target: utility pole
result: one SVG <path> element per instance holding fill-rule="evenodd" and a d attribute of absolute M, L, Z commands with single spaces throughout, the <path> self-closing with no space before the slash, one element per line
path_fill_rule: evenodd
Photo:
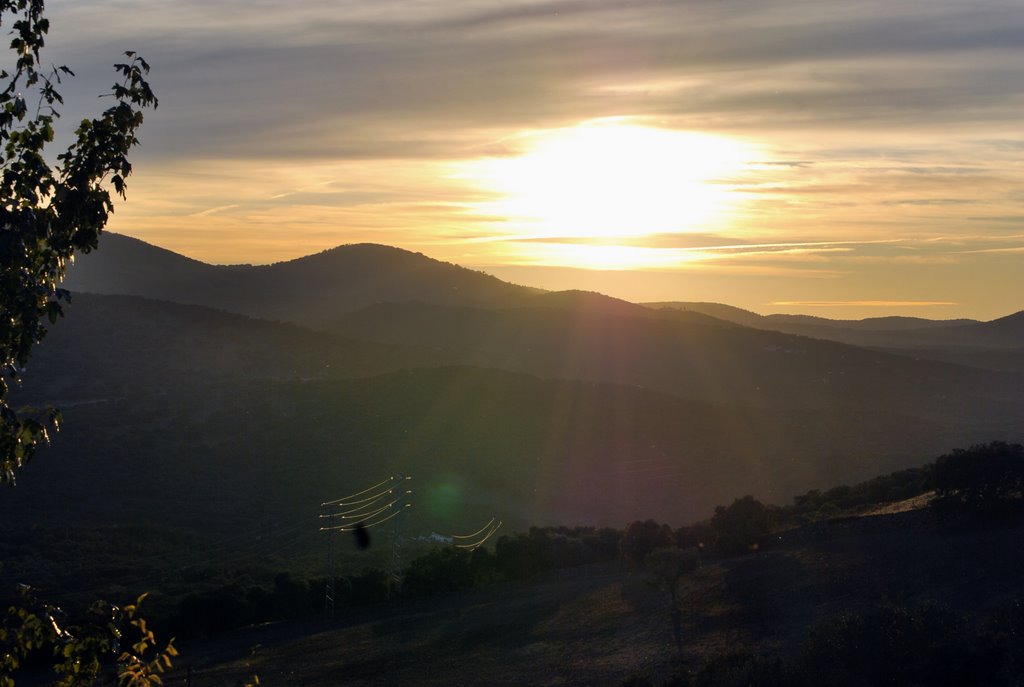
<path fill-rule="evenodd" d="M 401 568 L 400 533 L 400 518 L 393 519 L 392 538 L 392 554 L 390 575 L 393 588 L 396 590 L 400 589 L 402 581 Z M 397 482 L 400 501 L 396 505 L 400 512 L 406 506 L 406 491 L 404 488 L 404 481 L 411 478 L 401 475 L 397 475 Z"/>
<path fill-rule="evenodd" d="M 334 534 L 342 532 L 355 532 L 357 537 L 362 536 L 365 541 L 359 545 L 363 549 L 369 540 L 366 536 L 367 531 L 390 520 L 394 520 L 393 527 L 391 578 L 396 585 L 401 582 L 400 537 L 398 516 L 412 505 L 409 501 L 405 482 L 412 477 L 399 475 L 390 477 L 362 491 L 337 499 L 321 503 L 320 521 L 340 523 L 319 527 L 320 531 L 327 532 L 327 564 L 325 590 L 325 619 L 330 620 L 334 615 L 336 591 L 335 557 L 333 548 Z"/>
<path fill-rule="evenodd" d="M 324 609 L 325 621 L 329 622 L 333 620 L 335 611 L 335 581 L 334 560 L 333 543 L 335 536 L 335 532 L 327 531 L 327 562 L 325 592 L 325 605 Z"/>

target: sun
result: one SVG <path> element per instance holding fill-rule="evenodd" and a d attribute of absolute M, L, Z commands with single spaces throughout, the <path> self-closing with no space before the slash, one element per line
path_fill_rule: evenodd
<path fill-rule="evenodd" d="M 635 242 L 640 237 L 657 234 L 713 230 L 737 195 L 728 180 L 754 158 L 754 147 L 728 138 L 701 133 L 654 128 L 615 120 L 603 120 L 574 127 L 524 134 L 518 142 L 522 154 L 470 162 L 464 175 L 488 192 L 492 198 L 477 205 L 477 211 L 500 219 L 510 231 L 522 237 L 572 243 L 613 244 L 618 241 Z M 601 263 L 613 262 L 604 250 Z"/>

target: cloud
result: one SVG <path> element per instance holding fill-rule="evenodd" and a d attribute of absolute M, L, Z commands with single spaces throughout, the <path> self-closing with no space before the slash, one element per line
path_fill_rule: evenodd
<path fill-rule="evenodd" d="M 909 205 L 932 206 L 941 206 L 960 205 L 977 204 L 979 201 L 975 199 L 951 198 L 912 198 L 908 199 L 891 200 L 882 202 L 883 205 Z"/>
<path fill-rule="evenodd" d="M 104 80 L 122 42 L 145 53 L 155 67 L 153 81 L 169 114 L 155 113 L 146 144 L 162 156 L 223 155 L 246 157 L 453 158 L 466 155 L 511 128 L 558 126 L 602 116 L 627 114 L 666 118 L 670 125 L 721 130 L 870 128 L 874 127 L 933 128 L 944 123 L 1015 122 L 1020 110 L 1024 76 L 1015 66 L 1024 48 L 1024 17 L 1010 3 L 986 2 L 980 8 L 947 1 L 882 4 L 728 1 L 510 3 L 496 8 L 473 2 L 367 3 L 312 1 L 296 7 L 232 0 L 145 3 L 145 12 L 120 0 L 57 6 L 53 24 L 70 26 L 54 42 L 74 65 L 84 54 L 86 71 Z M 635 90 L 611 96 L 615 86 L 646 82 L 676 82 L 680 86 L 648 94 Z"/>
<path fill-rule="evenodd" d="M 188 215 L 190 217 L 202 217 L 240 207 L 240 204 L 229 204 L 215 207 Z"/>
<path fill-rule="evenodd" d="M 1010 253 L 1024 253 L 1024 246 L 1011 246 L 1009 247 L 989 248 L 972 250 L 958 251 L 958 253 L 963 254 Z"/>
<path fill-rule="evenodd" d="M 851 300 L 847 301 L 773 301 L 770 305 L 779 306 L 812 307 L 825 307 L 829 308 L 840 307 L 863 307 L 891 309 L 895 308 L 951 306 L 958 305 L 956 301 L 915 301 L 893 300 Z"/>
<path fill-rule="evenodd" d="M 518 238 L 518 242 L 535 243 L 582 244 L 592 245 L 597 244 L 640 246 L 650 248 L 705 248 L 711 246 L 740 246 L 745 244 L 745 240 L 709 234 L 695 233 L 671 233 L 667 234 L 652 234 L 640 236 L 612 236 L 597 238 L 578 236 L 547 236 Z"/>

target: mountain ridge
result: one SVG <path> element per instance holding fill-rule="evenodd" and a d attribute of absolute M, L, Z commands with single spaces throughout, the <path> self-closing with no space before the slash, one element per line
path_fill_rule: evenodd
<path fill-rule="evenodd" d="M 106 233 L 100 250 L 78 256 L 63 285 L 70 290 L 110 295 L 115 294 L 135 295 L 161 300 L 212 307 L 262 319 L 285 320 L 314 327 L 324 318 L 384 300 L 400 301 L 423 300 L 456 305 L 509 305 L 534 294 L 539 290 L 503 282 L 495 277 L 397 248 L 375 244 L 349 244 L 304 257 L 268 265 L 209 265 L 123 235 Z"/>

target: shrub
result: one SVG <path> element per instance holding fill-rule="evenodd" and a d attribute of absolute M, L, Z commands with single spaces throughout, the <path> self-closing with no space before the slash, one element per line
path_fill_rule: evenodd
<path fill-rule="evenodd" d="M 886 684 L 901 685 L 957 686 L 977 684 L 994 684 L 998 662 L 972 638 L 963 619 L 949 610 L 933 604 L 926 604 L 915 608 L 883 607 L 852 615 L 845 615 L 817 627 L 806 642 L 798 664 L 803 684 L 812 685 L 825 684 L 837 687 Z"/>
<path fill-rule="evenodd" d="M 958 449 L 937 459 L 933 471 L 936 498 L 932 503 L 938 511 L 947 513 L 1002 514 L 1019 508 L 1024 490 L 1024 445 L 993 442 L 985 445 L 975 445 L 967 449 Z"/>
<path fill-rule="evenodd" d="M 722 553 L 733 554 L 741 553 L 758 547 L 762 538 L 771 532 L 775 519 L 774 510 L 755 499 L 751 494 L 735 500 L 729 507 L 718 506 L 710 523 L 716 537 L 715 548 Z"/>
<path fill-rule="evenodd" d="M 623 535 L 620 544 L 620 550 L 623 557 L 633 569 L 642 568 L 647 557 L 653 550 L 671 546 L 673 542 L 671 529 L 666 525 L 657 523 L 653 520 L 649 519 L 645 521 L 636 521 L 630 524 Z"/>

